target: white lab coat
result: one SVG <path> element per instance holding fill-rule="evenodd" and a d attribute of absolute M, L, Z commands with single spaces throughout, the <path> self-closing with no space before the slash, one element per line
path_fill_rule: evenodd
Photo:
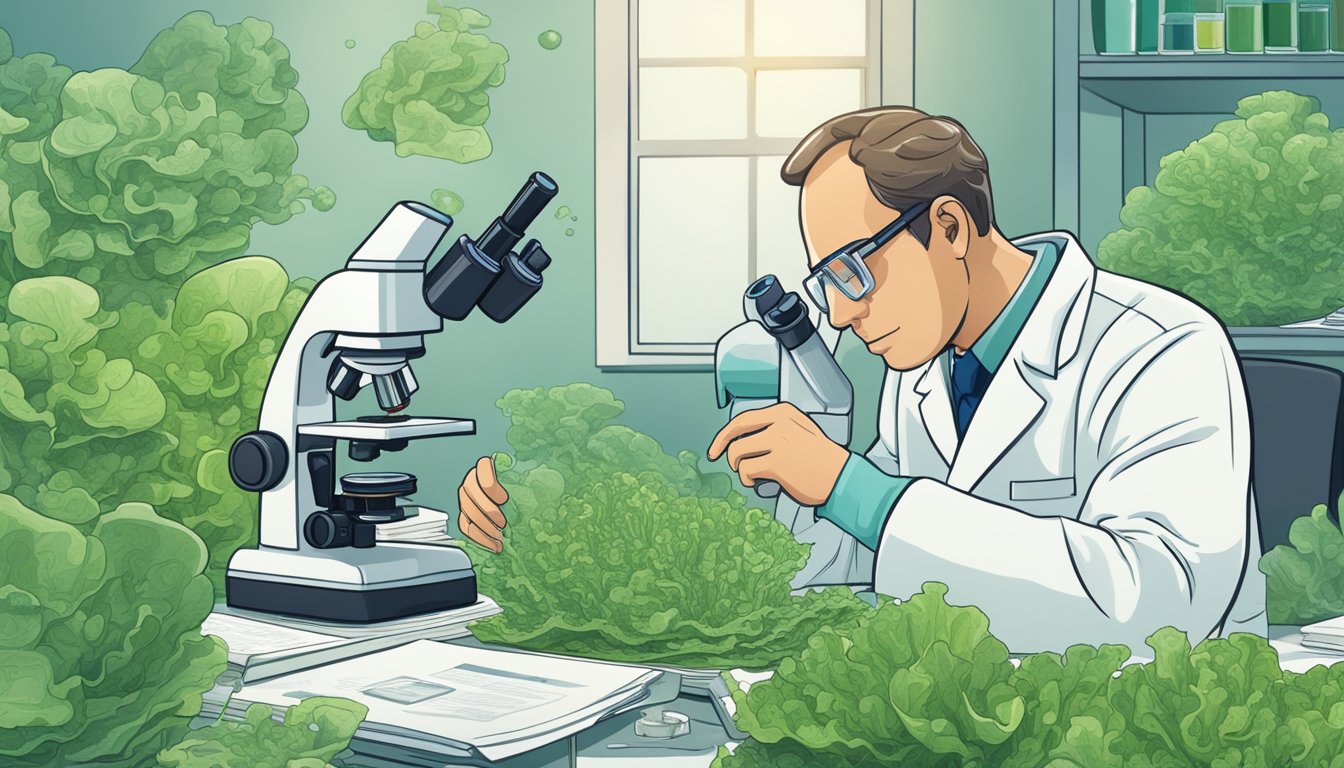
<path fill-rule="evenodd" d="M 1168 624 L 1186 631 L 1192 642 L 1240 630 L 1265 635 L 1264 578 L 1257 568 L 1261 550 L 1250 480 L 1251 437 L 1244 383 L 1226 330 L 1212 315 L 1181 295 L 1099 269 L 1068 233 L 1046 233 L 1017 241 L 1052 238 L 1065 247 L 1045 290 L 986 392 L 959 446 L 943 356 L 908 372 L 887 370 L 880 409 L 879 437 L 867 456 L 886 473 L 915 476 L 885 522 L 874 561 L 874 589 L 904 599 L 932 580 L 947 584 L 949 603 L 979 606 L 991 620 L 991 631 L 1015 652 L 1058 651 L 1075 643 L 1128 645 L 1137 657 L 1152 655 L 1143 640 Z"/>

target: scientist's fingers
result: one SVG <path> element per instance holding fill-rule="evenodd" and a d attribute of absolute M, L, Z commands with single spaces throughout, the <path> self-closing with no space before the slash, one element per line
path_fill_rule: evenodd
<path fill-rule="evenodd" d="M 737 471 L 741 462 L 745 459 L 769 454 L 778 440 L 771 427 L 766 429 L 735 440 L 728 447 L 726 456 L 729 466 L 733 471 Z"/>
<path fill-rule="evenodd" d="M 466 536 L 475 542 L 497 554 L 502 550 L 502 542 L 492 539 L 484 534 L 468 517 L 465 512 L 459 512 L 458 529 Z"/>
<path fill-rule="evenodd" d="M 503 540 L 499 530 L 481 511 L 467 494 L 464 486 L 459 491 L 459 500 L 461 516 L 466 518 L 465 522 L 459 519 L 459 526 L 469 538 L 496 553 L 502 552 Z"/>
<path fill-rule="evenodd" d="M 507 524 L 506 516 L 493 500 L 489 498 L 474 477 L 468 476 L 461 487 L 468 499 L 477 510 L 481 512 L 496 529 L 503 529 Z"/>
<path fill-rule="evenodd" d="M 477 538 L 483 536 L 471 523 L 464 510 L 459 510 L 458 527 L 463 536 L 468 538 L 483 546 L 488 546 Z M 489 547 L 493 550 L 493 545 Z"/>
<path fill-rule="evenodd" d="M 778 481 L 774 468 L 774 461 L 768 455 L 752 457 L 744 459 L 740 462 L 736 471 L 742 484 L 752 488 L 758 480 L 773 480 Z"/>
<path fill-rule="evenodd" d="M 459 512 L 458 525 L 459 530 L 464 537 L 492 551 L 496 551 L 496 542 L 483 534 L 471 521 L 464 509 Z"/>
<path fill-rule="evenodd" d="M 739 438 L 764 429 L 775 423 L 779 413 L 777 405 L 766 408 L 747 411 L 740 414 L 728 422 L 715 436 L 708 450 L 708 459 L 717 460 L 729 443 Z"/>
<path fill-rule="evenodd" d="M 493 461 L 491 457 L 483 457 L 478 460 L 476 467 L 478 482 L 485 495 L 498 505 L 502 505 L 506 503 L 509 497 L 502 485 L 498 482 Z"/>

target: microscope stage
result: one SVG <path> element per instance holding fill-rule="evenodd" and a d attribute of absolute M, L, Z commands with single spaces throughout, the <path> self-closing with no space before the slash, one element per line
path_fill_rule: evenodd
<path fill-rule="evenodd" d="M 298 426 L 298 434 L 303 435 L 362 441 L 387 441 L 457 435 L 475 435 L 475 420 L 432 417 L 412 417 L 401 421 L 378 422 L 374 421 L 340 421 L 306 424 Z"/>

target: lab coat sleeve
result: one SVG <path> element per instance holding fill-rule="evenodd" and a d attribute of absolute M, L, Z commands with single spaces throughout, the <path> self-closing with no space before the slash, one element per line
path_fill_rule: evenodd
<path fill-rule="evenodd" d="M 830 521 L 855 538 L 868 549 L 875 550 L 878 545 L 883 525 L 892 509 L 912 479 L 883 473 L 870 458 L 851 453 L 844 466 L 828 499 L 816 512 L 816 516 Z"/>
<path fill-rule="evenodd" d="M 1078 518 L 1040 517 L 972 496 L 930 478 L 915 479 L 900 497 L 884 527 L 876 559 L 876 589 L 901 598 L 920 590 L 923 581 L 947 583 L 949 603 L 978 605 L 991 619 L 991 631 L 1016 652 L 1059 651 L 1072 644 L 1124 643 L 1139 657 L 1151 654 L 1144 640 L 1161 626 L 1176 626 L 1197 642 L 1219 628 L 1235 594 L 1247 555 L 1250 431 L 1243 385 L 1234 353 L 1219 327 L 1195 324 L 1165 331 L 1110 370 L 1091 403 L 1080 403 L 1078 438 L 1096 446 L 1098 472 L 1090 487 L 1082 488 Z"/>

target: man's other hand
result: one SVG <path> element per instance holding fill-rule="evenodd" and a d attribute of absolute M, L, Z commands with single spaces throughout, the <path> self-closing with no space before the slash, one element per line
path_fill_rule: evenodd
<path fill-rule="evenodd" d="M 463 534 L 482 546 L 496 553 L 501 553 L 503 546 L 502 530 L 508 523 L 500 507 L 508 501 L 508 494 L 497 480 L 493 460 L 489 457 L 482 457 L 466 475 L 458 491 L 460 511 L 458 525 Z"/>
<path fill-rule="evenodd" d="M 814 422 L 792 404 L 781 403 L 769 407 L 745 412 L 732 419 L 714 438 L 708 450 L 708 458 L 715 461 L 726 452 L 729 465 L 747 487 L 761 480 L 776 481 L 791 498 L 803 505 L 819 506 L 828 499 L 849 456 L 847 449 L 831 441 Z"/>

